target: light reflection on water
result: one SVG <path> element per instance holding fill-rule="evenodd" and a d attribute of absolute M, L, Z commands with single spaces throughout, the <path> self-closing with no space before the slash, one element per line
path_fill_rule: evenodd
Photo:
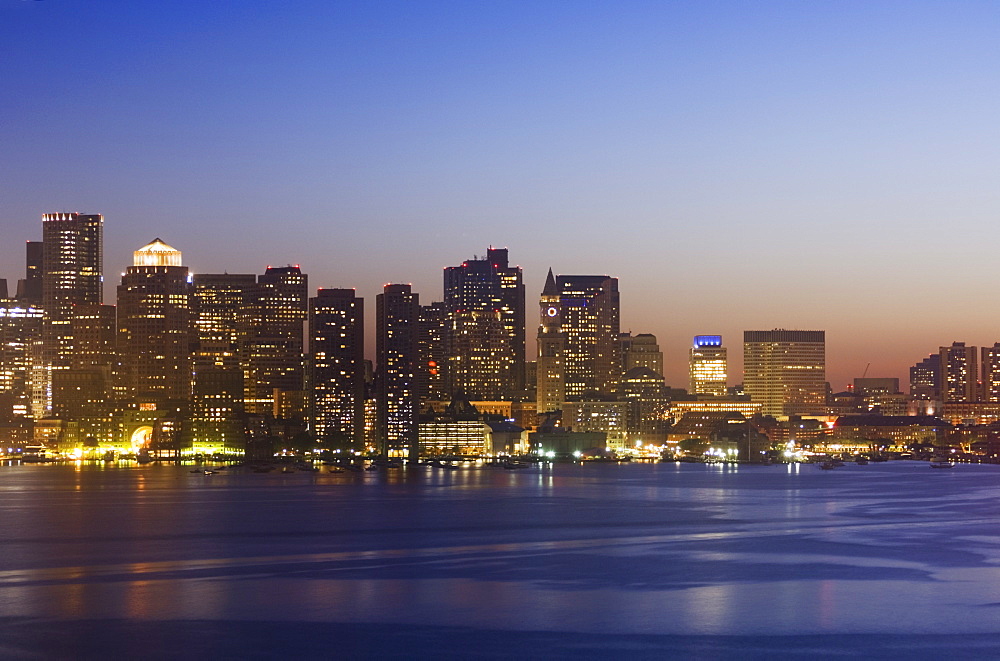
<path fill-rule="evenodd" d="M 3 467 L 3 499 L 0 503 L 0 617 L 267 620 L 433 624 L 523 630 L 677 633 L 921 632 L 931 620 L 959 632 L 996 632 L 1000 571 L 996 564 L 1000 518 L 995 508 L 997 466 L 958 466 L 956 479 L 939 480 L 924 464 L 900 463 L 822 471 L 799 467 L 654 465 L 553 465 L 516 471 L 466 468 L 458 471 L 392 470 L 370 474 L 194 475 L 184 467 L 160 466 L 111 470 L 83 466 Z M 927 512 L 925 500 L 950 503 L 950 508 Z"/>

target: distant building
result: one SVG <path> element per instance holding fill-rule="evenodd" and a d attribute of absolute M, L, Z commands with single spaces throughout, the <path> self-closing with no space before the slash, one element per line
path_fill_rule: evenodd
<path fill-rule="evenodd" d="M 420 305 L 418 324 L 418 350 L 419 356 L 416 375 L 418 399 L 421 403 L 430 400 L 448 400 L 452 394 L 447 393 L 445 373 L 449 361 L 445 349 L 445 336 L 447 324 L 446 308 L 443 302 L 434 302 L 428 305 Z"/>
<path fill-rule="evenodd" d="M 376 298 L 377 350 L 376 397 L 378 451 L 384 455 L 401 455 L 406 452 L 413 461 L 418 456 L 418 402 L 416 390 L 416 370 L 419 357 L 417 339 L 419 311 L 419 299 L 417 294 L 412 292 L 410 285 L 388 283 Z"/>
<path fill-rule="evenodd" d="M 135 252 L 133 265 L 128 267 L 118 288 L 118 351 L 120 363 L 119 390 L 124 401 L 138 405 L 159 408 L 187 408 L 191 395 L 192 377 L 191 346 L 194 336 L 191 314 L 191 288 L 187 266 L 182 266 L 182 254 L 158 238 Z"/>
<path fill-rule="evenodd" d="M 1000 402 L 1000 343 L 996 343 L 991 347 L 983 347 L 981 353 L 981 363 L 982 401 L 989 402 Z"/>
<path fill-rule="evenodd" d="M 704 395 L 720 397 L 727 396 L 727 351 L 722 342 L 722 337 L 718 335 L 699 335 L 694 337 L 693 345 L 689 354 L 690 392 L 695 395 Z"/>
<path fill-rule="evenodd" d="M 543 291 L 540 296 L 540 321 L 537 333 L 536 388 L 536 406 L 538 414 L 560 410 L 565 399 L 564 358 L 565 338 L 562 327 L 560 296 L 556 281 L 550 267 Z"/>
<path fill-rule="evenodd" d="M 857 416 L 842 416 L 837 419 L 830 442 L 839 441 L 863 442 L 869 445 L 887 445 L 903 447 L 912 443 L 931 443 L 942 441 L 947 433 L 951 431 L 953 425 L 940 418 L 929 416 L 898 416 L 861 415 Z"/>
<path fill-rule="evenodd" d="M 979 400 L 977 346 L 968 346 L 963 342 L 954 342 L 950 347 L 940 347 L 940 385 L 943 402 L 974 402 Z"/>
<path fill-rule="evenodd" d="M 0 302 L 0 420 L 6 420 L 14 416 L 27 416 L 31 414 L 32 394 L 31 390 L 32 358 L 40 339 L 43 320 L 43 313 L 41 308 L 7 300 Z"/>
<path fill-rule="evenodd" d="M 283 418 L 304 416 L 305 410 L 303 350 L 304 329 L 308 313 L 308 276 L 296 265 L 283 267 L 267 267 L 265 273 L 259 276 L 253 292 L 245 361 L 245 400 L 247 412 Z"/>
<path fill-rule="evenodd" d="M 483 259 L 466 260 L 459 266 L 444 268 L 444 303 L 446 318 L 445 348 L 449 363 L 445 372 L 448 394 L 453 396 L 458 393 L 473 399 L 509 399 L 520 396 L 524 387 L 525 337 L 525 295 L 521 268 L 509 265 L 507 248 L 490 248 Z"/>
<path fill-rule="evenodd" d="M 941 399 L 941 357 L 940 353 L 929 356 L 910 368 L 910 398 L 917 400 L 928 400 L 937 401 Z"/>
<path fill-rule="evenodd" d="M 751 400 L 762 404 L 762 413 L 766 415 L 796 415 L 823 414 L 826 409 L 825 354 L 825 332 L 776 329 L 768 331 L 744 331 L 744 387 Z"/>
<path fill-rule="evenodd" d="M 625 427 L 629 440 L 640 440 L 647 443 L 662 442 L 667 425 L 670 403 L 662 376 L 647 367 L 637 366 L 629 370 L 623 375 L 620 390 L 620 399 L 627 404 Z"/>
<path fill-rule="evenodd" d="M 103 217 L 99 214 L 53 213 L 42 216 L 42 306 L 45 314 L 43 355 L 46 362 L 57 368 L 65 366 L 72 348 L 71 321 L 73 306 L 79 304 L 101 304 L 103 300 Z"/>
<path fill-rule="evenodd" d="M 663 354 L 660 349 L 655 335 L 646 333 L 638 334 L 634 336 L 629 333 L 621 333 L 620 338 L 622 353 L 622 369 L 624 373 L 636 367 L 643 367 L 661 375 L 663 374 Z"/>
<path fill-rule="evenodd" d="M 353 444 L 359 450 L 364 445 L 364 302 L 353 289 L 319 289 L 316 297 L 310 299 L 309 330 L 311 377 L 311 429 L 317 437 Z"/>

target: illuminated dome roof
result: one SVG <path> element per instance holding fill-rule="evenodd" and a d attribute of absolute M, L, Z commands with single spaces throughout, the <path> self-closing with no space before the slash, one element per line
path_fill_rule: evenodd
<path fill-rule="evenodd" d="M 153 241 L 134 252 L 134 266 L 181 266 L 182 258 L 182 253 L 165 243 L 160 238 L 155 238 Z"/>

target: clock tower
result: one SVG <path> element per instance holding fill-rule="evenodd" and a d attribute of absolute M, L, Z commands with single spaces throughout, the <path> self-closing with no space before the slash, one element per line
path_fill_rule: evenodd
<path fill-rule="evenodd" d="M 565 396 L 565 381 L 563 357 L 565 341 L 562 329 L 561 298 L 556 281 L 550 267 L 543 291 L 540 297 L 540 322 L 537 338 L 537 410 L 539 414 L 561 409 Z"/>

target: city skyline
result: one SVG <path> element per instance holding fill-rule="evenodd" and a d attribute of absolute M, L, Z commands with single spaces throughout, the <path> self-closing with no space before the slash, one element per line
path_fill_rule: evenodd
<path fill-rule="evenodd" d="M 353 288 L 371 302 L 384 282 L 410 283 L 425 303 L 439 299 L 441 269 L 491 246 L 510 248 L 512 263 L 522 267 L 529 302 L 540 292 L 549 266 L 559 273 L 607 274 L 621 281 L 622 331 L 655 334 L 664 353 L 666 382 L 685 387 L 689 338 L 704 333 L 733 338 L 750 328 L 825 329 L 829 378 L 835 391 L 864 373 L 906 380 L 908 367 L 952 341 L 990 347 L 998 340 L 987 271 L 998 206 L 993 179 L 1000 140 L 994 121 L 997 9 L 986 3 L 845 4 L 830 8 L 779 2 L 753 7 L 731 3 L 620 4 L 609 6 L 419 4 L 387 3 L 374 7 L 305 1 L 292 7 L 183 2 L 153 9 L 124 3 L 14 3 L 0 5 L 6 89 L 0 278 L 22 278 L 23 241 L 40 239 L 38 216 L 63 210 L 105 214 L 105 301 L 133 250 L 158 236 L 182 251 L 192 273 L 260 273 L 266 265 L 301 264 L 315 288 Z M 85 50 L 57 46 L 93 34 Z M 730 375 L 741 373 L 739 351 L 732 351 Z M 948 250 L 946 237 L 977 237 Z M 526 354 L 534 355 L 530 324 Z"/>

